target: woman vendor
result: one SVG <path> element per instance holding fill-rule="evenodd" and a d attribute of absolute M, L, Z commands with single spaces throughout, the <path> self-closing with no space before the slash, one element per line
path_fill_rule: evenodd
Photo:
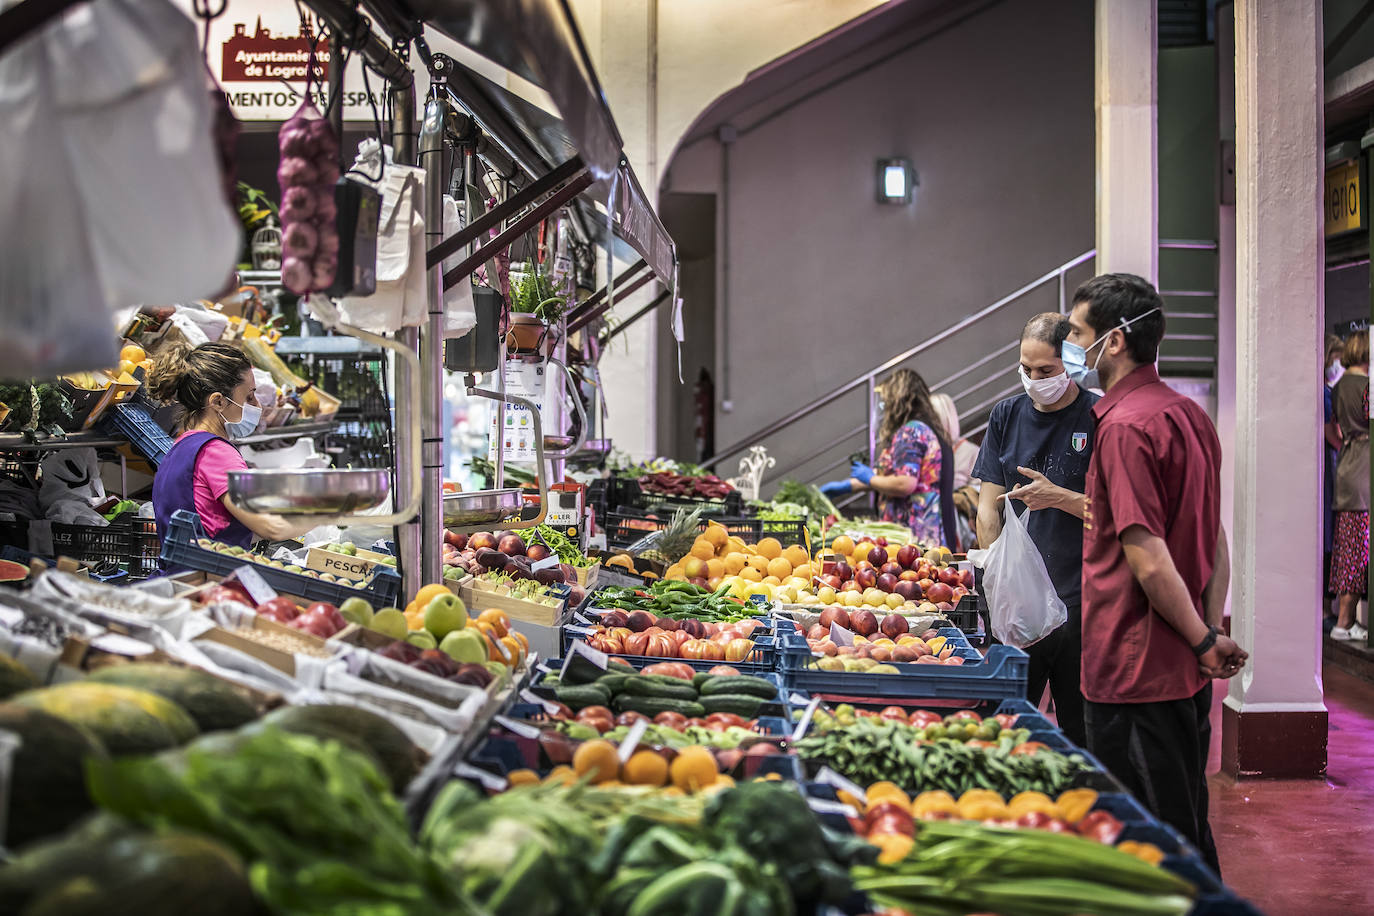
<path fill-rule="evenodd" d="M 254 392 L 256 385 L 251 364 L 238 348 L 222 343 L 207 343 L 193 348 L 183 343 L 161 353 L 149 376 L 149 389 L 154 397 L 180 407 L 178 439 L 157 468 L 152 495 L 159 538 L 165 540 L 171 514 L 181 509 L 198 514 L 206 535 L 222 543 L 247 549 L 255 538 L 275 541 L 296 537 L 329 520 L 316 517 L 284 517 L 248 511 L 233 504 L 227 494 L 229 472 L 249 468 L 233 441 L 252 434 L 262 414 Z"/>

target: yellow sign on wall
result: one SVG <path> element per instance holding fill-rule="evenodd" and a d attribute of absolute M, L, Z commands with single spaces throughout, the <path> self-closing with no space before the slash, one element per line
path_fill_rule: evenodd
<path fill-rule="evenodd" d="M 1345 162 L 1327 169 L 1325 173 L 1324 218 L 1324 235 L 1328 237 L 1363 228 L 1362 193 L 1360 183 L 1360 170 L 1357 162 Z"/>

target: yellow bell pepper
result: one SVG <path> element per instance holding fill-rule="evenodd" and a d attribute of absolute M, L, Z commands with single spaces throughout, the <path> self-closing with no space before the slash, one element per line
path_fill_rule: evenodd
<path fill-rule="evenodd" d="M 1016 795 L 1008 802 L 1007 806 L 1013 818 L 1019 818 L 1026 814 L 1034 812 L 1040 812 L 1052 817 L 1060 817 L 1059 809 L 1054 800 L 1042 793 L 1033 791 L 1024 791 Z"/>
<path fill-rule="evenodd" d="M 978 798 L 967 801 L 961 799 L 958 805 L 958 816 L 967 820 L 982 821 L 992 819 L 1007 819 L 1011 816 L 1006 804 L 999 799 L 989 799 Z"/>
<path fill-rule="evenodd" d="M 1115 847 L 1120 851 L 1131 855 L 1153 865 L 1160 865 L 1164 857 L 1163 851 L 1153 844 L 1130 841 L 1123 841 Z"/>
<path fill-rule="evenodd" d="M 1095 804 L 1098 799 L 1098 793 L 1091 789 L 1071 789 L 1061 794 L 1056 801 L 1057 815 L 1070 824 L 1076 824 L 1084 818 Z"/>
<path fill-rule="evenodd" d="M 955 814 L 959 811 L 954 799 L 949 793 L 942 791 L 927 791 L 919 795 L 913 800 L 911 812 L 916 819 L 926 818 L 933 814 L 943 813 Z"/>
<path fill-rule="evenodd" d="M 914 845 L 913 837 L 902 834 L 894 833 L 875 835 L 867 838 L 867 842 L 879 848 L 880 852 L 878 862 L 882 864 L 891 864 L 902 861 L 909 853 Z"/>

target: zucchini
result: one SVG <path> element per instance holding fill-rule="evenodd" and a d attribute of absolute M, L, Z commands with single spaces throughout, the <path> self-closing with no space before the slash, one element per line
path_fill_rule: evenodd
<path fill-rule="evenodd" d="M 713 675 L 707 672 L 699 672 L 694 675 L 692 682 L 693 686 L 699 690 L 707 681 L 721 675 Z"/>
<path fill-rule="evenodd" d="M 741 716 L 747 719 L 753 719 L 765 701 L 753 695 L 741 694 L 716 694 L 701 697 L 699 702 L 708 715 L 714 713 L 729 713 Z"/>
<path fill-rule="evenodd" d="M 575 711 L 591 706 L 599 705 L 606 706 L 610 703 L 611 693 L 608 689 L 598 683 L 580 685 L 564 685 L 555 689 L 555 696 L 557 700 Z"/>
<path fill-rule="evenodd" d="M 674 684 L 651 680 L 643 676 L 629 678 L 621 687 L 619 696 L 629 695 L 655 697 L 693 701 L 697 699 L 697 691 L 689 682 L 679 679 L 667 679 L 678 681 Z"/>
<path fill-rule="evenodd" d="M 698 718 L 706 715 L 703 706 L 697 702 L 654 696 L 642 696 L 623 694 L 614 700 L 614 708 L 617 713 L 628 712 L 637 712 L 652 717 L 664 712 L 676 712 L 688 718 Z"/>
<path fill-rule="evenodd" d="M 620 693 L 623 689 L 626 682 L 632 680 L 638 679 L 638 674 L 609 673 L 597 679 L 594 683 L 604 687 L 613 695 Z"/>
<path fill-rule="evenodd" d="M 711 678 L 699 686 L 699 691 L 702 697 L 721 694 L 745 694 L 765 700 L 775 700 L 780 690 L 777 685 L 765 679 L 746 675 L 718 675 Z"/>

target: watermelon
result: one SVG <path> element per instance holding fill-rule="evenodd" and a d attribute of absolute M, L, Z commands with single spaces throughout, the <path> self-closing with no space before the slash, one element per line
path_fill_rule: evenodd
<path fill-rule="evenodd" d="M 394 792 L 401 793 L 420 771 L 425 761 L 425 755 L 399 728 L 382 716 L 361 708 L 341 705 L 306 705 L 284 707 L 271 713 L 249 728 L 250 732 L 260 728 L 275 727 L 285 732 L 306 735 L 322 740 L 334 740 L 369 757 L 379 765 L 379 771 L 389 782 Z"/>
<path fill-rule="evenodd" d="M 68 683 L 22 693 L 12 698 L 12 702 L 27 708 L 40 710 L 91 730 L 112 755 L 147 753 L 163 750 L 185 743 L 200 734 L 195 721 L 187 712 L 175 703 L 149 691 L 127 687 L 87 682 Z"/>
<path fill-rule="evenodd" d="M 94 804 L 87 792 L 84 775 L 84 762 L 89 758 L 103 758 L 108 755 L 99 740 L 87 729 L 41 711 L 3 702 L 0 706 L 0 730 L 15 733 L 22 742 L 12 761 L 12 781 L 10 787 L 6 845 L 15 848 L 45 836 L 61 832 L 93 810 Z"/>
<path fill-rule="evenodd" d="M 14 694 L 40 686 L 37 680 L 32 674 L 29 669 L 14 659 L 7 656 L 0 656 L 0 699 L 6 698 Z"/>
<path fill-rule="evenodd" d="M 27 578 L 30 572 L 29 567 L 13 561 L 5 560 L 0 560 L 0 582 L 22 582 Z"/>
<path fill-rule="evenodd" d="M 161 696 L 185 709 L 195 721 L 200 732 L 235 729 L 258 718 L 258 710 L 233 685 L 202 670 L 150 663 L 135 663 L 124 665 L 113 665 L 103 668 L 91 675 L 88 681 L 146 690 Z"/>

